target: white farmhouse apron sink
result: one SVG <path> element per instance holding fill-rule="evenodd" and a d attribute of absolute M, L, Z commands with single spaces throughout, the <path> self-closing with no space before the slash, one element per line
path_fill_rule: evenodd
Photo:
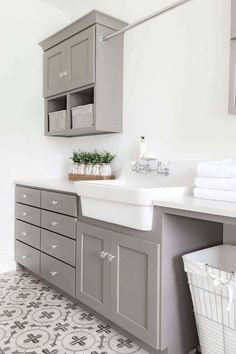
<path fill-rule="evenodd" d="M 129 164 L 123 171 L 120 177 L 115 180 L 93 181 L 81 181 L 75 182 L 77 193 L 81 198 L 82 215 L 88 217 L 140 230 L 147 231 L 152 230 L 153 214 L 153 201 L 159 198 L 167 198 L 180 197 L 186 195 L 190 189 L 186 187 L 173 185 L 171 177 L 142 175 L 132 171 Z"/>

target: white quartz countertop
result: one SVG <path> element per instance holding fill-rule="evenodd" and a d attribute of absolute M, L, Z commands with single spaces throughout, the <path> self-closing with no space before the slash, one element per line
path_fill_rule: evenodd
<path fill-rule="evenodd" d="M 189 196 L 187 197 L 173 198 L 161 198 L 154 201 L 154 206 L 156 206 L 174 209 L 195 212 L 221 216 L 230 217 L 236 218 L 236 203 L 207 200 L 199 199 Z"/>
<path fill-rule="evenodd" d="M 17 185 L 27 186 L 32 187 L 43 189 L 57 190 L 58 191 L 72 193 L 76 194 L 76 190 L 74 182 L 66 179 L 51 179 L 47 180 L 16 180 L 13 182 Z"/>

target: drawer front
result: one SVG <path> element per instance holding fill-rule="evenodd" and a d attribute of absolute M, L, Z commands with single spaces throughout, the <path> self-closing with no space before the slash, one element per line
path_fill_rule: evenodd
<path fill-rule="evenodd" d="M 38 249 L 40 249 L 40 228 L 37 227 L 18 220 L 16 220 L 15 225 L 15 237 L 16 239 L 21 241 Z"/>
<path fill-rule="evenodd" d="M 26 222 L 33 224 L 37 226 L 40 226 L 40 209 L 17 203 L 16 204 L 15 214 L 16 218 Z"/>
<path fill-rule="evenodd" d="M 50 256 L 41 253 L 41 276 L 56 286 L 60 289 L 73 296 L 75 296 L 75 269 L 72 267 L 58 260 L 57 260 Z"/>
<path fill-rule="evenodd" d="M 41 205 L 42 208 L 63 214 L 72 216 L 76 217 L 77 215 L 77 198 L 76 196 L 59 193 L 44 191 L 42 191 L 41 200 L 42 200 Z"/>
<path fill-rule="evenodd" d="M 40 190 L 25 187 L 17 186 L 16 185 L 15 194 L 15 198 L 16 202 L 17 202 L 33 206 L 38 207 L 40 207 Z"/>
<path fill-rule="evenodd" d="M 24 266 L 33 272 L 39 274 L 40 272 L 40 252 L 29 246 L 24 244 L 21 242 L 16 240 L 15 243 L 15 258 L 16 262 Z"/>
<path fill-rule="evenodd" d="M 44 228 L 49 230 L 75 239 L 76 235 L 76 219 L 71 217 L 43 210 L 41 212 L 41 226 Z"/>
<path fill-rule="evenodd" d="M 45 230 L 42 230 L 41 235 L 41 250 L 46 253 L 73 266 L 75 266 L 75 241 L 73 240 Z"/>

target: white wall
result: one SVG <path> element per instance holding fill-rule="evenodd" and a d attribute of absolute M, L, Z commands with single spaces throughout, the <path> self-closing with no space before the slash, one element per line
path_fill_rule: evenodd
<path fill-rule="evenodd" d="M 229 36 L 230 24 L 230 0 L 193 0 L 188 3 L 125 34 L 124 77 L 124 134 L 115 136 L 82 138 L 74 142 L 72 146 L 105 147 L 112 150 L 118 154 L 117 166 L 120 167 L 124 159 L 135 157 L 135 140 L 141 135 L 145 135 L 150 143 L 151 148 L 156 151 L 161 159 L 178 160 L 179 173 L 183 169 L 183 181 L 192 181 L 196 161 L 208 159 L 219 159 L 235 155 L 236 142 L 235 138 L 236 126 L 236 117 L 228 115 Z M 112 15 L 131 22 L 151 13 L 174 1 L 158 0 L 121 0 L 117 1 L 103 0 L 78 0 L 70 4 L 70 8 L 67 12 L 73 20 L 95 8 Z"/>
<path fill-rule="evenodd" d="M 171 12 L 149 22 L 125 34 L 124 77 L 124 134 L 67 139 L 43 137 L 43 101 L 41 96 L 42 76 L 42 53 L 37 43 L 43 38 L 94 8 L 131 22 L 153 12 L 171 2 L 166 0 L 74 0 L 41 0 L 9 0 L 2 3 L 0 17 L 1 54 L 0 59 L 0 96 L 2 103 L 1 109 L 0 152 L 1 169 L 0 184 L 1 209 L 0 258 L 10 255 L 7 260 L 13 260 L 13 232 L 14 209 L 12 180 L 22 178 L 52 178 L 65 176 L 67 170 L 68 158 L 73 148 L 100 149 L 107 149 L 119 155 L 114 167 L 119 170 L 125 160 L 136 157 L 137 149 L 137 140 L 140 135 L 145 135 L 150 144 L 151 149 L 157 152 L 160 159 L 178 161 L 172 166 L 184 183 L 192 181 L 195 163 L 200 160 L 219 159 L 235 155 L 236 142 L 235 138 L 236 118 L 227 114 L 229 53 L 230 0 L 195 0 Z M 64 12 L 49 6 L 47 2 L 60 7 Z"/>
<path fill-rule="evenodd" d="M 8 269 L 13 266 L 14 224 L 14 192 L 13 179 L 31 178 L 61 177 L 65 175 L 65 163 L 70 153 L 69 140 L 51 139 L 43 137 L 43 110 L 42 87 L 42 51 L 38 44 L 39 40 L 57 30 L 68 21 L 66 15 L 58 10 L 35 0 L 9 0 L 1 2 L 0 21 L 0 41 L 1 45 L 0 66 L 0 100 L 1 104 L 0 117 L 0 161 L 1 165 L 0 182 L 0 219 L 1 223 L 0 242 L 0 272 Z"/>

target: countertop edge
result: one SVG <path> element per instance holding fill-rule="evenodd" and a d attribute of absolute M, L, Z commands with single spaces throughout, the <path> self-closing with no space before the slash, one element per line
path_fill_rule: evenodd
<path fill-rule="evenodd" d="M 76 190 L 74 183 L 74 182 L 64 179 L 54 179 L 50 180 L 23 180 L 14 180 L 12 184 L 17 185 L 35 188 L 44 189 L 55 191 L 71 193 L 77 195 Z"/>

